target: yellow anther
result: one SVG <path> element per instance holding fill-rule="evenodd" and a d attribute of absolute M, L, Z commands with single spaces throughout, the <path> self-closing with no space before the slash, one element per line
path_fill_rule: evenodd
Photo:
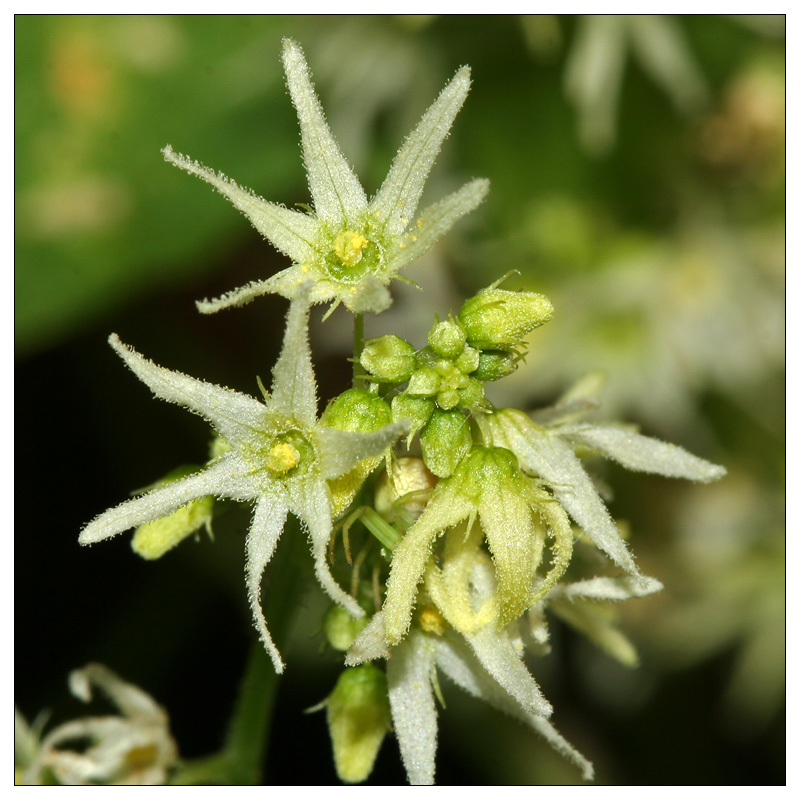
<path fill-rule="evenodd" d="M 272 471 L 279 474 L 284 474 L 297 466 L 300 460 L 300 455 L 297 449 L 289 443 L 284 442 L 280 442 L 273 445 L 268 454 L 266 460 L 268 468 Z"/>
<path fill-rule="evenodd" d="M 365 246 L 369 244 L 369 240 L 362 235 L 352 231 L 345 231 L 336 237 L 334 249 L 337 256 L 344 265 L 351 266 L 358 263 L 362 257 L 362 251 Z"/>
<path fill-rule="evenodd" d="M 420 229 L 424 226 L 424 220 L 420 218 L 416 220 L 416 226 L 419 230 Z"/>
<path fill-rule="evenodd" d="M 446 629 L 446 623 L 439 611 L 433 608 L 424 608 L 420 613 L 419 618 L 420 624 L 424 631 L 438 635 L 443 635 Z"/>

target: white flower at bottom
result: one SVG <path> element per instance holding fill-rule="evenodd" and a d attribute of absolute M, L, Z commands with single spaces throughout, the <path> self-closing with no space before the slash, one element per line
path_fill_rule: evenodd
<path fill-rule="evenodd" d="M 306 283 L 290 307 L 281 355 L 274 368 L 272 392 L 262 402 L 247 395 L 156 366 L 122 343 L 114 334 L 109 342 L 135 374 L 160 398 L 182 405 L 207 419 L 231 448 L 199 472 L 128 501 L 100 515 L 84 528 L 78 542 L 89 545 L 169 514 L 196 498 L 209 496 L 254 502 L 253 520 L 247 539 L 246 581 L 250 603 L 260 637 L 278 673 L 284 665 L 268 631 L 260 603 L 261 577 L 274 551 L 290 510 L 304 524 L 310 539 L 317 578 L 329 596 L 356 617 L 364 614 L 354 599 L 339 587 L 330 572 L 326 557 L 332 529 L 330 491 L 326 481 L 347 473 L 363 460 L 380 455 L 406 430 L 402 424 L 391 425 L 373 433 L 354 433 L 324 427 L 317 421 L 317 396 L 307 332 L 311 285 Z"/>
<path fill-rule="evenodd" d="M 101 664 L 90 664 L 69 674 L 70 692 L 85 702 L 92 700 L 92 687 L 99 689 L 120 709 L 120 716 L 90 717 L 71 721 L 57 727 L 43 738 L 30 762 L 18 777 L 25 784 L 40 784 L 51 774 L 60 784 L 71 785 L 105 784 L 146 785 L 164 784 L 178 757 L 177 747 L 169 732 L 168 718 L 164 710 L 147 694 L 137 687 L 124 681 Z M 88 747 L 79 751 L 66 749 L 65 744 L 89 741 Z M 23 736 L 28 733 L 21 718 L 16 725 Z"/>

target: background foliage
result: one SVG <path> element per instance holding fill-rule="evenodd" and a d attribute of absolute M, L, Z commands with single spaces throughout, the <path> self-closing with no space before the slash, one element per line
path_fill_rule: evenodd
<path fill-rule="evenodd" d="M 15 29 L 17 453 L 16 620 L 17 701 L 28 718 L 47 707 L 56 722 L 78 711 L 66 691 L 66 672 L 90 660 L 102 661 L 167 705 L 184 755 L 208 753 L 219 744 L 252 633 L 242 584 L 244 515 L 232 507 L 215 525 L 215 542 L 188 543 L 153 565 L 138 561 L 124 537 L 92 550 L 78 550 L 77 531 L 94 515 L 180 464 L 204 460 L 208 434 L 202 421 L 152 400 L 105 345 L 111 330 L 161 364 L 254 393 L 256 373 L 267 378 L 279 345 L 285 302 L 275 296 L 215 317 L 199 317 L 192 302 L 272 273 L 286 264 L 221 198 L 162 162 L 159 149 L 168 143 L 287 206 L 307 200 L 294 115 L 279 66 L 280 38 L 291 35 L 303 45 L 334 131 L 369 191 L 375 189 L 405 133 L 460 64 L 472 65 L 474 86 L 432 177 L 431 198 L 477 175 L 493 182 L 487 203 L 410 273 L 427 291 L 402 293 L 389 313 L 367 321 L 367 333 L 397 332 L 420 344 L 434 316 L 513 269 L 509 287 L 545 291 L 555 303 L 556 317 L 532 338 L 528 364 L 493 401 L 526 407 L 546 403 L 587 371 L 605 371 L 607 411 L 729 468 L 720 484 L 695 488 L 609 468 L 614 516 L 628 520 L 642 569 L 666 583 L 662 595 L 626 604 L 624 625 L 642 652 L 639 670 L 627 671 L 557 627 L 554 654 L 531 667 L 556 709 L 555 723 L 597 765 L 600 783 L 782 783 L 784 779 L 784 317 L 785 57 L 782 18 L 699 16 L 664 20 L 659 39 L 644 40 L 635 23 L 618 17 L 615 33 L 596 20 L 572 17 L 175 17 L 17 16 Z M 311 597 L 302 609 L 279 699 L 266 780 L 277 783 L 329 783 L 335 780 L 323 714 L 301 714 L 329 693 L 337 671 L 319 632 L 322 611 Z M 533 735 L 446 688 L 438 776 L 442 783 L 559 783 L 578 777 Z M 334 397 L 346 384 L 350 321 L 338 310 L 312 338 L 323 398 Z M 386 742 L 372 781 L 404 781 L 395 742 Z"/>

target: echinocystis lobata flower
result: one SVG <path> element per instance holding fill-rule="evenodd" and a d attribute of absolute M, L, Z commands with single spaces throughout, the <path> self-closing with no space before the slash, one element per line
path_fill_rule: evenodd
<path fill-rule="evenodd" d="M 261 294 L 276 293 L 292 299 L 303 282 L 313 280 L 311 303 L 339 302 L 355 313 L 384 311 L 392 302 L 387 286 L 397 273 L 421 255 L 463 215 L 477 208 L 488 190 L 487 180 L 474 180 L 414 217 L 428 174 L 470 87 L 469 68 L 461 67 L 402 145 L 379 192 L 370 202 L 331 134 L 312 84 L 301 47 L 287 38 L 283 45 L 283 60 L 289 90 L 298 115 L 301 131 L 303 157 L 314 207 L 311 213 L 290 209 L 266 201 L 221 175 L 167 147 L 162 151 L 168 161 L 208 182 L 229 199 L 276 248 L 292 259 L 293 265 L 270 278 L 237 289 L 215 300 L 198 302 L 199 311 L 207 313 L 248 302 Z"/>
<path fill-rule="evenodd" d="M 373 433 L 348 432 L 322 426 L 317 419 L 317 395 L 307 333 L 310 283 L 300 288 L 289 310 L 282 352 L 275 366 L 271 394 L 264 392 L 264 403 L 244 394 L 162 368 L 140 356 L 112 334 L 109 342 L 135 374 L 161 399 L 180 404 L 206 418 L 231 447 L 201 471 L 128 501 L 102 514 L 84 528 L 78 541 L 88 545 L 169 514 L 198 497 L 211 496 L 255 503 L 252 523 L 247 539 L 246 581 L 251 608 L 261 637 L 278 673 L 284 666 L 268 631 L 260 604 L 260 581 L 291 511 L 306 527 L 311 544 L 317 578 L 329 596 L 356 617 L 364 614 L 354 599 L 338 586 L 329 570 L 325 554 L 332 531 L 330 490 L 326 481 L 347 473 L 363 460 L 381 455 L 406 430 L 402 424 L 389 425 Z"/>
<path fill-rule="evenodd" d="M 33 785 L 52 782 L 52 778 L 62 785 L 156 785 L 165 783 L 178 758 L 177 747 L 170 733 L 167 714 L 149 695 L 137 687 L 124 681 L 109 669 L 99 664 L 90 664 L 69 674 L 69 682 L 71 693 L 84 702 L 92 701 L 92 687 L 98 689 L 119 708 L 120 715 L 81 718 L 57 726 L 40 741 L 17 712 L 15 720 L 15 764 L 18 768 L 15 782 Z"/>

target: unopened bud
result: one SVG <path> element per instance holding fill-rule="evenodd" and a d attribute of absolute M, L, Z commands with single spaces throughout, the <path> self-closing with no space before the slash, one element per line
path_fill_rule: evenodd
<path fill-rule="evenodd" d="M 469 451 L 472 445 L 472 437 L 468 419 L 460 410 L 443 411 L 437 408 L 433 413 L 430 420 L 420 433 L 420 442 L 425 463 L 432 473 L 441 478 L 448 477 L 453 471 L 461 460 Z"/>
<path fill-rule="evenodd" d="M 415 349 L 410 343 L 395 335 L 385 335 L 366 342 L 360 357 L 361 364 L 375 379 L 392 383 L 403 383 L 410 378 L 415 366 Z"/>
<path fill-rule="evenodd" d="M 428 342 L 433 352 L 442 358 L 455 359 L 461 354 L 466 343 L 466 335 L 461 326 L 455 321 L 451 319 L 436 324 L 428 334 Z"/>
<path fill-rule="evenodd" d="M 530 292 L 515 292 L 492 288 L 481 292 L 464 303 L 457 317 L 465 330 L 468 343 L 481 349 L 501 349 L 515 346 L 532 330 L 550 319 L 553 314 L 553 306 L 549 299 L 542 294 Z"/>

